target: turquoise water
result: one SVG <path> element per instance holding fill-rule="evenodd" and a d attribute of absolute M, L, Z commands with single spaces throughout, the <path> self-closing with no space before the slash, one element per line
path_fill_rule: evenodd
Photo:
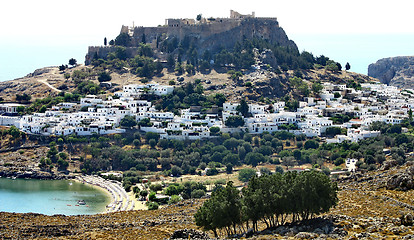
<path fill-rule="evenodd" d="M 105 211 L 105 207 L 110 203 L 110 198 L 106 193 L 86 184 L 65 180 L 51 180 L 13 179 L 0 178 L 0 211 L 10 212 L 25 213 L 31 212 L 49 215 L 58 214 L 70 215 L 91 214 L 101 213 Z M 76 206 L 78 200 L 85 200 L 86 205 L 82 205 Z"/>

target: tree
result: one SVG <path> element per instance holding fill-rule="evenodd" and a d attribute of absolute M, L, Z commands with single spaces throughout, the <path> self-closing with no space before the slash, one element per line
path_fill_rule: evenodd
<path fill-rule="evenodd" d="M 174 58 L 173 54 L 169 54 L 167 58 L 167 66 L 169 70 L 175 69 L 174 68 L 176 64 L 175 58 Z"/>
<path fill-rule="evenodd" d="M 115 38 L 114 45 L 128 47 L 130 44 L 131 38 L 128 33 L 121 33 Z"/>
<path fill-rule="evenodd" d="M 16 95 L 16 101 L 21 102 L 27 102 L 31 100 L 31 96 L 26 93 L 21 94 L 23 95 L 17 94 Z"/>
<path fill-rule="evenodd" d="M 238 174 L 238 179 L 243 182 L 248 182 L 250 178 L 253 178 L 251 177 L 256 176 L 256 171 L 254 169 L 250 168 L 243 168 L 245 169 L 241 169 Z"/>
<path fill-rule="evenodd" d="M 209 127 L 211 128 L 209 129 L 212 134 L 214 135 L 218 133 L 219 131 L 220 133 L 220 128 L 216 126 L 211 126 L 213 127 Z"/>
<path fill-rule="evenodd" d="M 112 79 L 111 75 L 107 72 L 105 71 L 103 71 L 99 73 L 98 77 L 98 81 L 101 82 L 106 82 L 111 80 Z"/>
<path fill-rule="evenodd" d="M 345 68 L 347 71 L 350 70 L 351 67 L 348 61 L 345 66 Z"/>
<path fill-rule="evenodd" d="M 150 139 L 149 142 L 149 144 L 151 148 L 155 148 L 155 147 L 157 143 L 158 142 L 154 139 Z"/>
<path fill-rule="evenodd" d="M 104 46 L 107 46 L 107 38 L 105 36 L 104 41 Z"/>
<path fill-rule="evenodd" d="M 252 165 L 254 167 L 258 165 L 259 163 L 267 161 L 266 160 L 266 159 L 262 153 L 256 152 L 249 152 L 245 157 L 245 162 L 248 164 Z"/>
<path fill-rule="evenodd" d="M 41 105 L 43 106 L 39 109 L 39 113 L 45 113 L 45 112 L 47 109 L 48 108 L 44 105 Z"/>
<path fill-rule="evenodd" d="M 320 83 L 316 83 L 316 82 L 312 84 L 312 91 L 316 94 L 320 93 L 320 92 L 323 88 L 323 87 Z"/>
<path fill-rule="evenodd" d="M 316 141 L 312 139 L 307 141 L 306 141 L 304 145 L 304 148 L 307 149 L 317 149 L 319 147 L 319 143 Z"/>
<path fill-rule="evenodd" d="M 216 238 L 217 236 L 218 238 L 217 229 L 225 229 L 227 235 L 236 234 L 236 226 L 241 223 L 241 210 L 242 206 L 241 201 L 240 192 L 234 187 L 232 182 L 230 181 L 225 188 L 220 188 L 213 192 L 210 199 L 208 200 L 199 208 L 194 216 L 196 224 L 201 227 L 205 230 L 212 230 Z"/>
<path fill-rule="evenodd" d="M 134 116 L 127 115 L 122 119 L 121 119 L 120 123 L 121 127 L 127 128 L 131 128 L 137 125 L 137 123 Z"/>
<path fill-rule="evenodd" d="M 66 68 L 66 66 L 62 64 L 62 65 L 59 66 L 59 71 L 64 71 Z"/>
<path fill-rule="evenodd" d="M 238 116 L 229 116 L 225 122 L 225 125 L 229 127 L 239 127 L 244 125 L 244 119 L 240 116 L 236 115 Z"/>
<path fill-rule="evenodd" d="M 74 66 L 78 65 L 77 64 L 77 60 L 73 58 L 70 58 L 69 61 L 69 65 Z"/>
<path fill-rule="evenodd" d="M 14 125 L 10 127 L 8 131 L 8 135 L 9 134 L 11 135 L 13 139 L 18 139 L 21 135 L 20 130 L 16 127 Z"/>
<path fill-rule="evenodd" d="M 244 117 L 247 117 L 249 113 L 249 107 L 247 103 L 244 99 L 242 99 L 239 104 L 236 108 L 237 111 L 241 113 Z"/>
<path fill-rule="evenodd" d="M 201 21 L 202 17 L 202 14 L 198 14 L 196 18 L 197 21 Z"/>
<path fill-rule="evenodd" d="M 148 196 L 148 191 L 146 190 L 141 190 L 139 194 L 140 194 L 141 199 L 146 199 L 147 194 Z"/>

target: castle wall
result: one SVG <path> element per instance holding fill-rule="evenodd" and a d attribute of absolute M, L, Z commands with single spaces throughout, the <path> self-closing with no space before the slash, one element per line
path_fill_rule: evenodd
<path fill-rule="evenodd" d="M 85 57 L 85 65 L 90 65 L 94 57 L 96 56 L 99 58 L 106 59 L 107 55 L 112 52 L 114 52 L 116 51 L 116 47 L 110 46 L 89 46 L 88 48 L 88 52 Z M 126 47 L 126 53 L 128 57 L 132 57 L 136 55 L 137 55 L 138 48 L 136 47 Z"/>
<path fill-rule="evenodd" d="M 214 53 L 222 48 L 232 48 L 236 42 L 240 42 L 245 38 L 249 39 L 256 38 L 266 39 L 274 43 L 281 44 L 279 45 L 298 49 L 296 45 L 293 41 L 289 40 L 284 31 L 278 24 L 277 18 L 261 18 L 251 17 L 255 15 L 241 15 L 236 12 L 232 12 L 231 18 L 224 18 L 208 19 L 197 23 L 188 19 L 166 19 L 166 25 L 157 27 L 135 27 L 132 29 L 126 26 L 122 26 L 121 32 L 128 32 L 132 37 L 132 46 L 137 46 L 142 42 L 142 38 L 145 33 L 146 44 L 147 42 L 155 51 L 156 47 L 157 37 L 160 38 L 160 43 L 167 38 L 177 37 L 179 41 L 188 36 L 195 40 L 197 45 L 197 49 L 199 53 L 209 50 Z M 112 47 L 90 47 L 84 63 L 89 65 L 96 52 L 99 58 L 105 58 L 108 53 L 116 50 Z M 127 54 L 132 57 L 136 53 L 137 47 L 133 48 L 127 48 Z"/>

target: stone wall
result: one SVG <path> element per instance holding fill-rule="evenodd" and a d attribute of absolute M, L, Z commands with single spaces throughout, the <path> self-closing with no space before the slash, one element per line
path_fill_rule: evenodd
<path fill-rule="evenodd" d="M 176 37 L 180 42 L 187 36 L 194 40 L 198 51 L 201 55 L 206 49 L 214 53 L 223 48 L 233 48 L 236 42 L 240 42 L 245 38 L 249 39 L 256 38 L 266 39 L 270 42 L 276 43 L 280 45 L 297 49 L 296 45 L 293 41 L 289 40 L 286 34 L 279 24 L 276 18 L 257 18 L 249 17 L 247 18 L 218 18 L 210 22 L 198 24 L 185 24 L 180 21 L 176 22 L 171 21 L 172 26 L 146 27 L 134 27 L 132 35 L 132 46 L 138 46 L 142 39 L 145 34 L 146 42 L 150 44 L 153 49 L 156 50 L 156 45 L 157 37 L 160 38 L 160 44 L 164 39 Z M 101 58 L 105 58 L 108 53 L 115 50 L 111 47 L 90 47 L 85 59 L 85 64 L 88 65 L 96 54 Z M 121 32 L 132 31 L 128 27 L 123 26 Z M 137 48 L 129 48 L 128 53 L 132 55 Z"/>
<path fill-rule="evenodd" d="M 90 65 L 92 60 L 96 56 L 99 58 L 106 59 L 107 55 L 112 52 L 114 52 L 116 51 L 116 47 L 110 46 L 92 46 L 88 47 L 88 52 L 85 57 L 85 65 Z M 136 47 L 127 47 L 126 49 L 126 53 L 128 57 L 132 57 L 136 55 L 137 53 L 138 48 Z"/>

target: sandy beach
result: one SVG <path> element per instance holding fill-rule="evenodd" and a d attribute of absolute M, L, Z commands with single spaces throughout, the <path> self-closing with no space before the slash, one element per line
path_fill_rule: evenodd
<path fill-rule="evenodd" d="M 119 182 L 114 181 L 110 180 L 106 180 L 98 176 L 82 175 L 84 176 L 77 176 L 75 179 L 83 183 L 90 184 L 100 188 L 106 191 L 110 194 L 111 198 L 111 202 L 106 208 L 106 213 L 121 211 L 136 210 L 136 202 L 135 198 L 132 193 L 127 193 Z M 137 209 L 143 209 L 142 207 Z"/>

